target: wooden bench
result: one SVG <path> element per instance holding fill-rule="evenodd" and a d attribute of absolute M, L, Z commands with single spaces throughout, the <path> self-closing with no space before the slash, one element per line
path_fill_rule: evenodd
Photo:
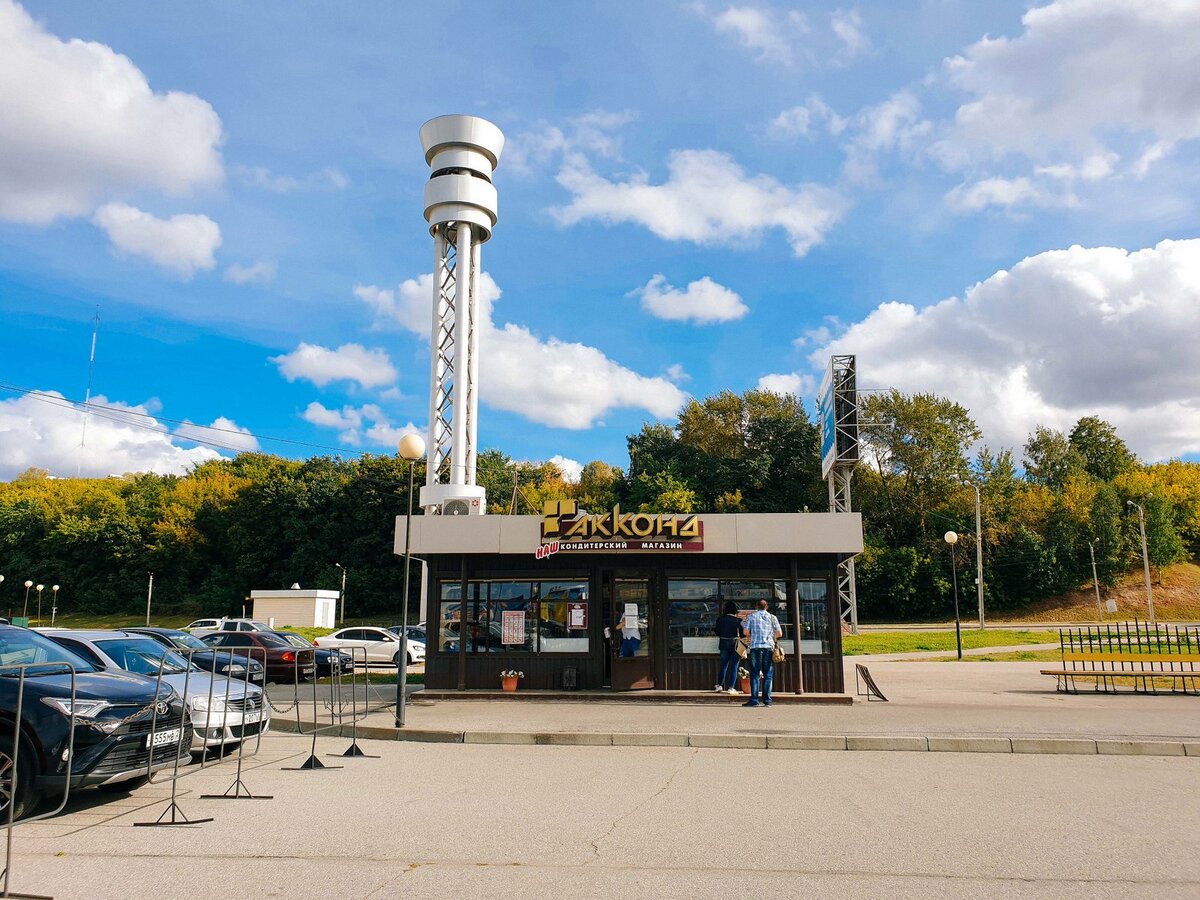
<path fill-rule="evenodd" d="M 1200 694 L 1200 653 L 1106 652 L 1063 651 L 1063 666 L 1058 669 L 1043 669 L 1040 674 L 1056 677 L 1057 689 L 1062 692 L 1079 693 L 1074 682 L 1078 678 L 1095 680 L 1094 691 L 1116 692 L 1116 679 L 1133 679 L 1135 692 L 1157 693 L 1154 679 L 1168 679 L 1180 685 L 1184 693 Z"/>

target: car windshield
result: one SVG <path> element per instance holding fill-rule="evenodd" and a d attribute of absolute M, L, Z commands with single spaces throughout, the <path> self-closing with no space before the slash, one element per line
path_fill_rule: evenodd
<path fill-rule="evenodd" d="M 283 633 L 278 636 L 284 638 L 290 645 L 299 648 L 311 648 L 313 644 L 300 635 L 291 633 Z"/>
<path fill-rule="evenodd" d="M 21 665 L 38 664 L 37 668 L 26 670 L 26 677 L 54 674 L 62 674 L 68 671 L 68 664 L 78 672 L 96 672 L 97 668 L 72 652 L 45 637 L 21 628 L 0 626 L 0 676 L 19 677 L 19 670 L 14 667 Z"/>
<path fill-rule="evenodd" d="M 167 634 L 167 637 L 175 646 L 181 649 L 192 650 L 206 650 L 210 649 L 207 645 L 197 638 L 192 635 L 183 632 Z"/>
<path fill-rule="evenodd" d="M 283 637 L 268 633 L 259 633 L 257 636 L 264 647 L 279 648 L 291 646 L 290 642 Z"/>
<path fill-rule="evenodd" d="M 188 663 L 183 657 L 149 638 L 115 638 L 111 639 L 96 640 L 96 645 L 122 669 L 137 674 L 156 676 L 161 668 L 163 675 L 179 674 L 187 671 Z"/>

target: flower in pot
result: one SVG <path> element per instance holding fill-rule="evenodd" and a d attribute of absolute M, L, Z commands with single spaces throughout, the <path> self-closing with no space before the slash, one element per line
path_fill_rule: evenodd
<path fill-rule="evenodd" d="M 743 694 L 750 694 L 750 673 L 748 669 L 744 667 L 738 667 L 738 675 L 740 683 L 740 687 Z"/>
<path fill-rule="evenodd" d="M 505 692 L 515 692 L 517 689 L 518 680 L 524 677 L 523 671 L 507 670 L 500 673 L 502 688 Z"/>

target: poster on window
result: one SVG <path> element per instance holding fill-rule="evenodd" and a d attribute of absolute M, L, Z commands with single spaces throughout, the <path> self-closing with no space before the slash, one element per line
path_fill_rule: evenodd
<path fill-rule="evenodd" d="M 525 641 L 525 610 L 503 610 L 501 616 L 501 642 L 505 645 L 523 645 Z"/>
<path fill-rule="evenodd" d="M 568 606 L 568 627 L 573 630 L 582 629 L 587 629 L 587 608 L 586 604 L 580 603 L 570 603 Z"/>

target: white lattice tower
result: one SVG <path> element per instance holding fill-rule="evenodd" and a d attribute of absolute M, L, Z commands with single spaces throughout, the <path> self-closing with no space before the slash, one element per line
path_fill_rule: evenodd
<path fill-rule="evenodd" d="M 479 338 L 482 327 L 479 297 L 480 251 L 497 222 L 497 193 L 491 179 L 504 145 L 504 136 L 496 125 L 477 117 L 452 115 L 435 118 L 421 126 L 420 136 L 431 175 L 425 189 L 425 214 L 434 243 L 434 258 L 429 429 L 426 485 L 421 489 L 420 504 L 430 510 L 450 499 L 477 501 L 481 512 L 487 508 L 484 489 L 476 485 Z"/>

